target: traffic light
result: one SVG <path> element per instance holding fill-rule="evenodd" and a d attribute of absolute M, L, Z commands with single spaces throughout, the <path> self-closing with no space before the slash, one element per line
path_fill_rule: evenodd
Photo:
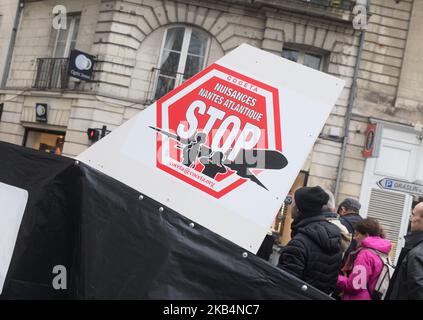
<path fill-rule="evenodd" d="M 111 132 L 111 130 L 107 130 L 107 126 L 103 124 L 102 128 L 88 128 L 87 131 L 88 138 L 91 143 L 95 143 L 96 142 L 100 139 L 105 137 L 105 136 Z"/>
<path fill-rule="evenodd" d="M 99 130 L 95 128 L 88 128 L 87 131 L 88 139 L 93 143 L 98 141 L 99 139 Z"/>

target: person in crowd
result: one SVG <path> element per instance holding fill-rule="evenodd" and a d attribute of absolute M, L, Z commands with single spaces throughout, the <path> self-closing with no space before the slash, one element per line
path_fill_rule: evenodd
<path fill-rule="evenodd" d="M 297 190 L 294 195 L 291 212 L 293 220 L 291 227 L 291 239 L 287 245 L 281 248 L 279 262 L 278 266 L 283 269 L 327 294 L 332 294 L 336 288 L 336 284 L 342 259 L 342 251 L 340 246 L 341 238 L 341 233 L 339 228 L 328 221 L 322 213 L 322 208 L 328 201 L 329 195 L 319 186 L 313 187 L 304 187 Z"/>
<path fill-rule="evenodd" d="M 400 254 L 394 275 L 391 280 L 386 299 L 391 300 L 423 300 L 423 202 L 421 202 L 416 205 L 412 211 L 410 232 L 405 238 L 405 245 Z"/>
<path fill-rule="evenodd" d="M 351 234 L 354 234 L 355 229 L 354 228 L 354 224 L 355 224 L 362 220 L 362 218 L 359 214 L 359 211 L 361 207 L 361 205 L 357 200 L 350 198 L 345 198 L 339 205 L 337 212 L 340 216 L 340 220 L 346 227 Z"/>
<path fill-rule="evenodd" d="M 341 249 L 344 254 L 350 246 L 352 240 L 352 236 L 346 227 L 340 222 L 339 216 L 336 212 L 335 201 L 334 196 L 332 192 L 328 190 L 323 190 L 328 194 L 329 198 L 327 203 L 322 208 L 322 213 L 326 218 L 330 222 L 336 225 L 340 229 L 341 233 Z"/>
<path fill-rule="evenodd" d="M 341 300 L 372 300 L 372 293 L 374 292 L 379 275 L 382 271 L 384 264 L 379 254 L 388 256 L 392 247 L 391 242 L 384 238 L 383 230 L 378 221 L 372 218 L 368 218 L 362 220 L 355 225 L 355 240 L 357 244 L 357 249 L 351 253 L 347 260 L 346 264 L 343 269 L 347 276 L 339 274 L 337 286 L 342 292 Z"/>
<path fill-rule="evenodd" d="M 351 243 L 348 249 L 344 253 L 342 264 L 344 265 L 347 259 L 351 252 L 357 249 L 357 244 L 353 237 L 355 233 L 355 224 L 362 220 L 362 218 L 359 214 L 359 212 L 361 205 L 357 200 L 350 198 L 346 198 L 339 204 L 337 212 L 340 216 L 340 221 L 348 230 L 351 235 L 352 239 Z"/>

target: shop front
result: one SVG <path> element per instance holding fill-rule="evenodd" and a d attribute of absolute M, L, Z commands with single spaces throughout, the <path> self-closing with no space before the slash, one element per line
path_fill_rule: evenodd
<path fill-rule="evenodd" d="M 23 144 L 26 147 L 58 155 L 62 154 L 65 135 L 65 132 L 48 130 L 42 129 L 29 128 L 25 128 L 25 132 Z"/>
<path fill-rule="evenodd" d="M 66 133 L 68 129 L 69 117 L 71 108 L 72 99 L 66 99 L 58 97 L 48 97 L 38 96 L 24 96 L 22 111 L 20 115 L 19 130 L 23 135 L 21 142 L 23 146 L 33 149 L 57 155 L 62 155 L 64 146 Z"/>

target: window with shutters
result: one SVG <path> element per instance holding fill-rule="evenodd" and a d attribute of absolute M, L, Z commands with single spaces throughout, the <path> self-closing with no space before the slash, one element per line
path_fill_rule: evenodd
<path fill-rule="evenodd" d="M 380 222 L 385 232 L 387 240 L 388 238 L 393 244 L 393 249 L 391 252 L 392 257 L 398 258 L 402 245 L 402 241 L 400 241 L 405 226 L 403 220 L 407 213 L 405 211 L 409 209 L 408 200 L 409 202 L 408 195 L 400 193 L 383 190 L 372 188 L 370 192 L 370 198 L 367 213 L 367 217 L 376 219 Z"/>

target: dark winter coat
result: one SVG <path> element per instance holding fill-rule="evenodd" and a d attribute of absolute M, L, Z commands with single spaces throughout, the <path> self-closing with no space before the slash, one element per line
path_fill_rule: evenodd
<path fill-rule="evenodd" d="M 340 217 L 340 220 L 343 225 L 346 226 L 346 227 L 351 234 L 354 234 L 355 230 L 355 224 L 362 220 L 362 217 L 358 214 L 353 213 L 351 214 L 345 215 Z"/>
<path fill-rule="evenodd" d="M 391 300 L 423 300 L 423 232 L 409 234 L 405 237 L 406 241 L 398 260 L 397 266 L 390 284 L 386 299 Z"/>
<path fill-rule="evenodd" d="M 345 215 L 340 217 L 340 221 L 348 230 L 351 235 L 352 233 L 352 237 L 354 237 L 355 229 L 355 224 L 359 222 L 363 219 L 358 213 L 350 213 L 352 214 Z M 346 264 L 346 260 L 351 253 L 357 249 L 357 244 L 356 242 L 353 238 L 349 247 L 346 251 L 343 258 L 342 265 Z"/>
<path fill-rule="evenodd" d="M 328 222 L 322 214 L 312 217 L 305 217 L 294 221 L 292 227 L 292 239 L 286 246 L 281 249 L 279 263 L 279 267 L 287 271 L 318 289 L 328 294 L 332 293 L 336 287 L 338 277 L 338 273 L 341 266 L 342 252 L 340 247 L 341 235 L 340 229 L 332 223 Z"/>

